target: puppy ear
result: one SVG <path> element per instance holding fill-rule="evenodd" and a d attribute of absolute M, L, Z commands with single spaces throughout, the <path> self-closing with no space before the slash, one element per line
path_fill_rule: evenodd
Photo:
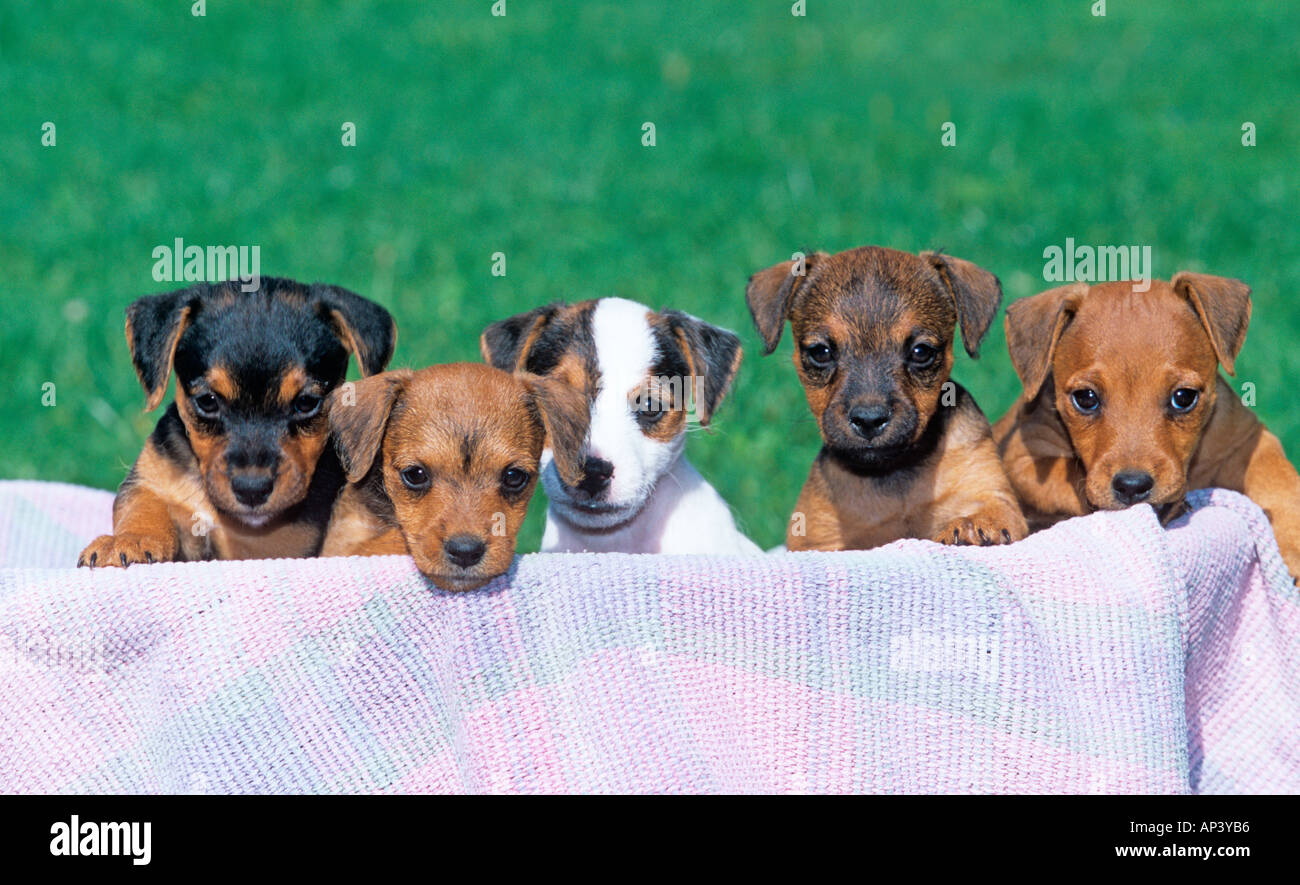
<path fill-rule="evenodd" d="M 934 251 L 920 253 L 921 258 L 931 265 L 954 300 L 965 349 L 970 357 L 977 357 L 980 343 L 988 331 L 1000 305 L 1002 294 L 1000 282 L 996 276 L 971 262 Z"/>
<path fill-rule="evenodd" d="M 520 378 L 529 390 L 547 438 L 547 445 L 552 449 L 554 462 L 561 479 L 568 485 L 576 485 L 584 478 L 584 466 L 583 448 L 587 437 L 590 421 L 589 403 L 584 393 L 576 388 L 558 380 L 530 374 L 520 374 Z"/>
<path fill-rule="evenodd" d="M 701 425 L 707 426 L 715 410 L 727 391 L 739 368 L 743 355 L 740 338 L 730 331 L 714 326 L 681 311 L 666 310 L 661 313 L 677 338 L 689 364 L 693 378 L 699 378 L 698 384 L 692 383 L 690 388 L 695 399 L 694 406 Z"/>
<path fill-rule="evenodd" d="M 827 257 L 827 253 L 819 251 L 805 257 L 802 268 L 793 260 L 783 262 L 753 274 L 749 279 L 746 291 L 746 300 L 755 326 L 764 343 L 764 355 L 772 353 L 778 345 L 786 322 L 801 293 L 805 291 L 816 266 Z"/>
<path fill-rule="evenodd" d="M 1086 283 L 1074 283 L 1014 301 L 1008 307 L 1004 322 L 1009 353 L 1014 367 L 1024 387 L 1026 398 L 1031 401 L 1036 398 L 1050 371 L 1055 348 L 1061 335 L 1089 288 Z"/>
<path fill-rule="evenodd" d="M 355 293 L 337 286 L 315 283 L 308 287 L 309 297 L 315 299 L 327 320 L 334 328 L 341 342 L 356 357 L 363 376 L 371 376 L 383 371 L 393 354 L 397 332 L 394 320 L 385 308 Z"/>
<path fill-rule="evenodd" d="M 165 396 L 178 342 L 198 309 L 200 299 L 211 288 L 206 284 L 199 284 L 169 293 L 139 298 L 128 307 L 126 313 L 125 334 L 137 375 L 147 395 L 146 412 L 155 409 Z"/>
<path fill-rule="evenodd" d="M 495 322 L 485 328 L 480 337 L 480 350 L 484 361 L 496 368 L 511 372 L 522 369 L 537 335 L 564 304 L 557 302 Z"/>
<path fill-rule="evenodd" d="M 391 410 L 401 392 L 413 373 L 409 368 L 369 376 L 358 381 L 342 384 L 330 394 L 329 422 L 336 450 L 349 482 L 358 482 L 369 472 L 381 447 Z"/>
<path fill-rule="evenodd" d="M 1213 348 L 1220 364 L 1229 375 L 1234 375 L 1235 360 L 1244 343 L 1252 309 L 1249 286 L 1240 280 L 1183 271 L 1175 275 L 1170 283 L 1177 293 L 1188 299 L 1210 336 Z"/>

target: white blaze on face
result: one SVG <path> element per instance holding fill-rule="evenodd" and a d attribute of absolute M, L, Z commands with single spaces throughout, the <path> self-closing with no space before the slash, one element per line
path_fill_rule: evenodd
<path fill-rule="evenodd" d="M 647 386 L 651 369 L 659 356 L 649 319 L 651 312 L 646 306 L 620 298 L 600 299 L 590 317 L 599 379 L 598 393 L 592 407 L 587 456 L 606 460 L 614 466 L 610 489 L 602 502 L 622 512 L 600 515 L 585 513 L 574 521 L 593 524 L 616 524 L 639 511 L 660 477 L 671 468 L 684 447 L 684 433 L 667 443 L 646 437 L 636 419 L 634 394 Z M 548 457 L 544 477 L 547 492 L 553 504 L 569 498 L 560 487 Z"/>

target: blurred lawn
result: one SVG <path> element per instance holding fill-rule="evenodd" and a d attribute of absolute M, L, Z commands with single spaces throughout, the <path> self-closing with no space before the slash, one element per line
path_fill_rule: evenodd
<path fill-rule="evenodd" d="M 208 2 L 206 18 L 192 18 L 189 4 L 7 1 L 0 8 L 0 262 L 1 478 L 33 477 L 115 488 L 151 427 L 122 339 L 123 309 L 134 297 L 175 287 L 153 282 L 151 250 L 161 243 L 260 245 L 263 273 L 343 284 L 390 307 L 401 329 L 394 366 L 477 359 L 477 334 L 488 321 L 549 301 L 615 294 L 688 311 L 741 332 L 749 356 L 712 432 L 693 435 L 688 453 L 762 545 L 777 543 L 818 442 L 789 361 L 790 344 L 763 360 L 742 299 L 746 276 L 805 247 L 834 251 L 872 242 L 910 250 L 939 247 L 997 272 L 1010 300 L 1042 290 L 1043 248 L 1065 242 L 1153 245 L 1157 277 L 1188 268 L 1244 278 L 1255 288 L 1255 317 L 1237 379 L 1257 384 L 1259 414 L 1300 454 L 1300 422 L 1292 380 L 1300 369 L 1298 196 L 1300 127 L 1300 8 L 1223 1 L 1111 4 L 1107 18 L 1092 18 L 1087 1 L 1055 4 L 909 2 L 901 12 L 877 3 L 810 0 L 806 19 L 790 16 L 790 1 L 547 3 L 509 0 L 507 18 L 492 18 L 489 1 L 423 3 Z M 1016 394 L 999 321 L 978 364 L 962 359 L 955 372 L 995 419 Z M 536 501 L 521 550 L 535 549 L 544 505 Z M 508 277 L 490 276 L 492 252 L 508 254 Z M 1242 122 L 1258 125 L 1258 147 L 1241 147 Z M 41 124 L 57 123 L 57 147 L 41 147 Z M 957 147 L 940 146 L 940 126 L 956 122 Z M 657 124 L 657 147 L 641 146 L 642 122 Z M 41 406 L 42 383 L 57 383 L 57 407 Z M 357 124 L 357 146 L 340 145 L 343 122 Z"/>

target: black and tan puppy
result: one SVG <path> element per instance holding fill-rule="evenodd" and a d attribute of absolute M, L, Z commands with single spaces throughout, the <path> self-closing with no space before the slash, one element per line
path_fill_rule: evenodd
<path fill-rule="evenodd" d="M 521 373 L 515 375 L 485 365 L 460 363 L 392 371 L 356 383 L 354 402 L 340 401 L 332 404 L 330 420 L 350 483 L 339 497 L 322 550 L 324 556 L 411 554 L 418 568 L 443 590 L 474 590 L 507 571 L 513 561 L 516 537 L 537 484 L 542 449 L 548 445 L 556 448 L 555 467 L 567 482 L 579 482 L 583 472 L 578 453 L 588 428 L 587 401 L 581 391 L 561 382 Z"/>
<path fill-rule="evenodd" d="M 950 379 L 956 325 L 960 323 L 966 351 L 974 357 L 1002 299 L 997 277 L 969 262 L 930 251 L 918 255 L 870 245 L 833 255 L 817 252 L 807 257 L 802 268 L 791 260 L 752 275 L 745 295 L 768 354 L 776 348 L 788 318 L 795 338 L 794 363 L 824 441 L 801 494 L 786 535 L 789 550 L 868 549 L 910 536 L 954 544 L 1001 544 L 1025 538 L 1028 529 L 992 441 L 989 423 L 969 393 Z"/>
<path fill-rule="evenodd" d="M 392 353 L 396 332 L 386 309 L 339 287 L 263 277 L 257 290 L 245 293 L 238 281 L 197 285 L 170 293 L 140 298 L 127 309 L 126 338 L 150 411 L 162 402 L 174 367 L 178 396 L 163 414 L 114 500 L 114 534 L 98 537 L 80 554 L 79 566 L 123 566 L 145 562 L 309 556 L 316 554 L 343 476 L 329 441 L 325 397 L 345 379 L 349 353 L 355 354 L 364 375 L 382 371 Z"/>

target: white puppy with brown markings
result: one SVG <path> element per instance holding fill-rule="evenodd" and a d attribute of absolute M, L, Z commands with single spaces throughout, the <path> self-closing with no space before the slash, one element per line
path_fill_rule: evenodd
<path fill-rule="evenodd" d="M 558 378 L 586 393 L 591 406 L 591 425 L 583 454 L 584 478 L 575 486 L 561 481 L 548 448 L 541 458 L 542 484 L 550 501 L 541 548 L 543 552 L 580 552 L 757 554 L 761 550 L 737 528 L 727 503 L 683 456 L 690 408 L 706 427 L 738 369 L 743 354 L 738 336 L 679 311 L 655 312 L 643 305 L 620 298 L 604 298 L 573 304 L 553 304 L 494 323 L 482 333 L 480 345 L 485 360 L 498 368 Z"/>

